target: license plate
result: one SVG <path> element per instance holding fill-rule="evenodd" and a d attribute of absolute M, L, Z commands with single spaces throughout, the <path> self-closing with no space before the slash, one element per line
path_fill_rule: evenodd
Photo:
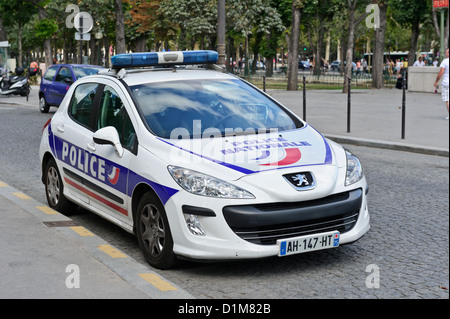
<path fill-rule="evenodd" d="M 298 237 L 286 239 L 277 240 L 277 244 L 279 248 L 279 252 L 278 256 L 284 256 L 312 251 L 325 249 L 338 247 L 339 245 L 340 233 L 337 231 L 329 232 Z"/>

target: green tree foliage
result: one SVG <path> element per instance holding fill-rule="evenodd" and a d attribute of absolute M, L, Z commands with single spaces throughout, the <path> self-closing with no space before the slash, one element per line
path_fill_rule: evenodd
<path fill-rule="evenodd" d="M 17 0 L 13 1 L 9 0 L 0 0 L 0 13 L 2 21 L 4 26 L 17 28 L 18 65 L 20 67 L 22 67 L 22 34 L 24 25 L 30 21 L 34 14 L 38 12 L 35 6 L 25 1 Z"/>
<path fill-rule="evenodd" d="M 390 0 L 390 5 L 392 9 L 392 16 L 399 24 L 411 30 L 411 37 L 408 60 L 411 64 L 415 62 L 416 57 L 415 53 L 417 49 L 417 44 L 421 29 L 421 25 L 425 22 L 431 23 L 432 8 L 432 2 L 427 0 L 406 1 L 402 0 Z"/>
<path fill-rule="evenodd" d="M 273 59 L 277 56 L 290 58 L 288 76 L 291 89 L 297 89 L 298 79 L 297 67 L 300 43 L 301 54 L 311 59 L 316 58 L 316 75 L 327 47 L 331 60 L 340 55 L 340 60 L 347 60 L 347 66 L 351 66 L 351 61 L 362 57 L 363 51 L 374 52 L 375 42 L 378 52 L 394 50 L 409 51 L 413 54 L 420 49 L 429 50 L 437 39 L 430 0 L 226 0 L 226 31 L 227 55 L 237 61 L 245 55 L 247 75 L 250 70 L 249 61 L 253 60 L 252 70 L 256 69 L 256 60 L 266 60 L 266 75 L 271 76 Z M 118 43 L 126 44 L 125 49 L 131 51 L 174 49 L 182 50 L 198 48 L 216 49 L 217 27 L 217 0 L 0 0 L 0 29 L 5 30 L 14 55 L 18 58 L 18 65 L 22 64 L 22 54 L 27 57 L 45 55 L 46 61 L 51 61 L 57 54 L 64 52 L 64 61 L 75 61 L 80 42 L 74 40 L 75 29 L 67 27 L 66 20 L 72 12 L 65 11 L 69 4 L 76 4 L 80 11 L 90 12 L 94 22 L 90 42 L 83 42 L 84 51 L 91 54 L 92 61 L 97 61 L 96 53 L 102 51 L 108 65 L 110 48 L 117 53 L 116 6 L 122 3 L 124 24 L 126 37 Z M 372 30 L 364 26 L 365 7 L 369 4 L 387 5 L 386 17 L 385 40 Z M 104 37 L 98 41 L 94 35 L 100 32 Z M 374 67 L 382 71 L 383 60 Z M 348 67 L 346 77 L 352 74 Z M 5 39 L 5 31 L 1 36 Z M 412 57 L 410 63 L 416 58 Z"/>
<path fill-rule="evenodd" d="M 34 26 L 34 35 L 38 41 L 42 41 L 47 38 L 50 38 L 58 29 L 58 25 L 54 19 L 44 18 L 36 23 Z"/>

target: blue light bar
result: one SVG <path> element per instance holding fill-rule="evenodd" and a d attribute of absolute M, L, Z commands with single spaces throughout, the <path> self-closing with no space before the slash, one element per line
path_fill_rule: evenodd
<path fill-rule="evenodd" d="M 217 63 L 219 54 L 215 51 L 202 50 L 200 51 L 179 51 L 159 52 L 137 53 L 122 54 L 116 55 L 111 58 L 112 66 L 114 68 L 147 67 L 150 66 L 179 65 L 208 64 Z"/>

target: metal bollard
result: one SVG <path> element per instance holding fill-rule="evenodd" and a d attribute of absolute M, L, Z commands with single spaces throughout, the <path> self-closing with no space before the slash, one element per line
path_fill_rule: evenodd
<path fill-rule="evenodd" d="M 349 77 L 348 86 L 348 96 L 347 113 L 347 133 L 350 133 L 351 129 L 350 130 L 351 124 L 351 77 Z"/>
<path fill-rule="evenodd" d="M 402 119 L 401 138 L 404 139 L 405 139 L 405 128 L 406 110 L 406 71 L 404 71 L 403 74 L 403 83 L 402 87 L 403 91 L 402 104 Z"/>
<path fill-rule="evenodd" d="M 303 120 L 306 121 L 306 78 L 307 77 L 303 76 Z"/>
<path fill-rule="evenodd" d="M 266 77 L 267 76 L 263 75 L 263 91 L 266 92 Z"/>
<path fill-rule="evenodd" d="M 27 74 L 26 78 L 27 82 L 25 87 L 26 89 L 26 100 L 28 103 L 29 99 L 30 87 L 29 81 L 29 77 Z"/>

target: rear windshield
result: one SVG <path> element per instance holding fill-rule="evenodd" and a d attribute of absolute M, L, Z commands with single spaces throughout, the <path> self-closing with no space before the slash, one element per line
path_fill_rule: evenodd
<path fill-rule="evenodd" d="M 95 75 L 99 72 L 101 68 L 87 67 L 73 67 L 74 73 L 76 77 L 76 79 L 79 79 L 83 77 L 91 75 Z"/>
<path fill-rule="evenodd" d="M 248 134 L 265 133 L 269 131 L 283 131 L 295 129 L 303 126 L 302 122 L 290 115 L 277 104 L 260 92 L 244 82 L 237 79 L 235 80 L 196 80 L 153 83 L 132 86 L 131 89 L 143 117 L 151 131 L 159 137 L 175 139 L 190 137 L 194 138 Z"/>

